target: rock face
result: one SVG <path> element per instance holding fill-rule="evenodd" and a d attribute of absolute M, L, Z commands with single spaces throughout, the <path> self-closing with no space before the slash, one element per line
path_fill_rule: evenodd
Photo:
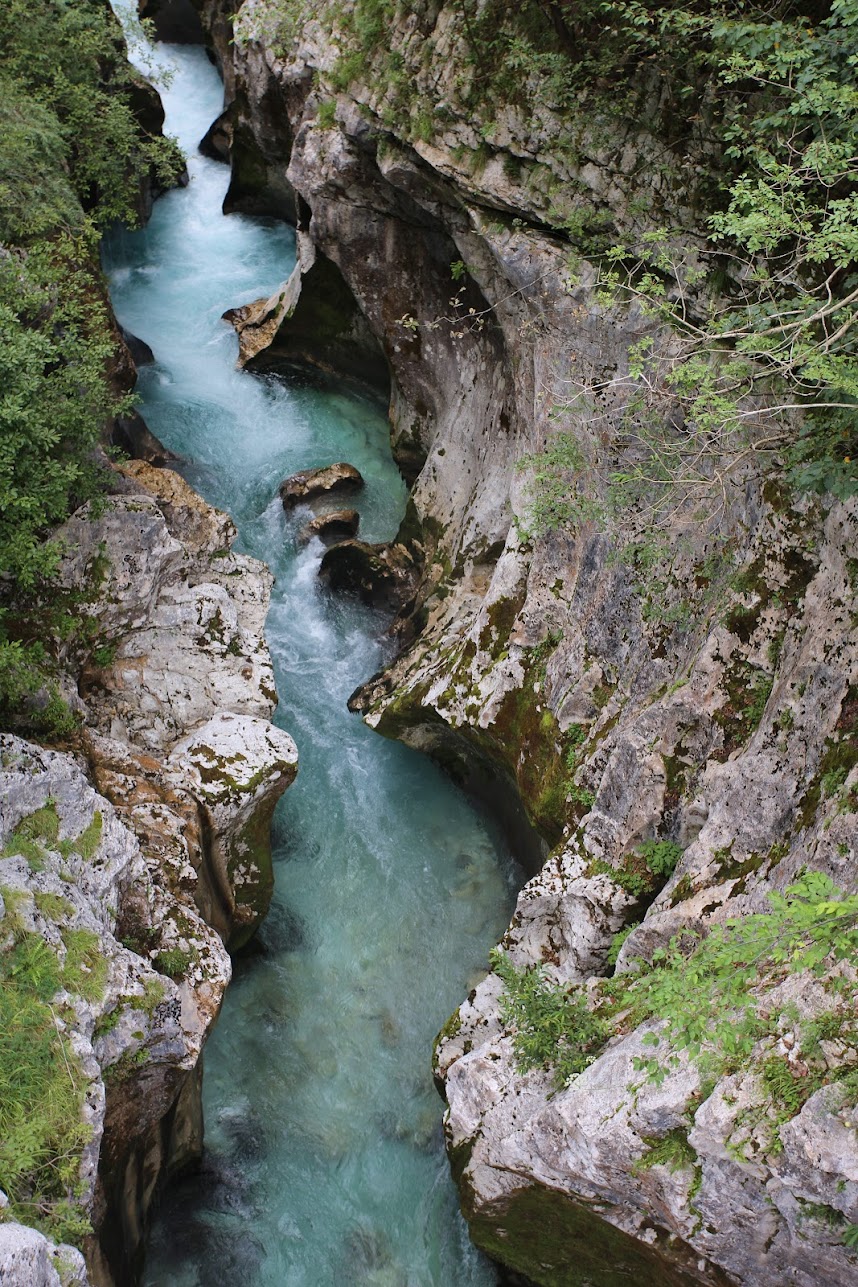
<path fill-rule="evenodd" d="M 3 854 L 0 873 L 7 909 L 5 926 L 19 939 L 41 936 L 54 952 L 65 943 L 67 956 L 84 934 L 93 985 L 82 996 L 67 982 L 64 1021 L 74 1059 L 85 1082 L 84 1113 L 90 1136 L 81 1153 L 79 1209 L 103 1234 L 100 1244 L 93 1238 L 86 1250 L 94 1282 L 109 1282 L 120 1264 L 133 1265 L 147 1205 L 161 1169 L 187 1164 L 202 1139 L 182 1139 L 188 1124 L 176 1110 L 178 1097 L 196 1068 L 207 1031 L 217 1014 L 230 971 L 229 959 L 219 935 L 202 920 L 189 894 L 164 886 L 164 873 L 103 796 L 94 791 L 70 755 L 42 750 L 9 735 L 0 738 L 3 768 L 0 780 Z M 6 1267 L 3 1282 L 30 1282 Z M 9 905 L 14 906 L 14 924 L 9 925 Z"/>
<path fill-rule="evenodd" d="M 492 974 L 460 1010 L 455 1033 L 441 1038 L 436 1057 L 450 1107 L 447 1128 L 452 1155 L 461 1159 L 463 1197 L 479 1243 L 538 1281 L 564 1281 L 602 1220 L 660 1251 L 666 1261 L 690 1275 L 677 1281 L 757 1283 L 848 1283 L 855 1264 L 838 1231 L 856 1220 L 858 1145 L 851 1123 L 854 1092 L 843 1080 L 856 1064 L 848 1023 L 818 1064 L 811 1054 L 814 1026 L 827 1014 L 840 1032 L 836 991 L 805 971 L 784 982 L 761 978 L 757 998 L 768 1020 L 738 1070 L 726 1070 L 707 1086 L 697 1065 L 683 1057 L 656 1083 L 642 1074 L 652 1022 L 615 1036 L 585 1072 L 558 1093 L 549 1072 L 520 1073 L 511 1034 L 497 1019 L 501 981 Z M 856 508 L 836 506 L 818 527 L 819 561 L 799 599 L 769 610 L 743 646 L 741 636 L 760 600 L 756 593 L 733 603 L 732 630 L 715 618 L 676 690 L 629 699 L 620 683 L 625 712 L 581 764 L 595 796 L 574 835 L 567 837 L 522 894 L 504 946 L 518 968 L 541 963 L 559 983 L 605 974 L 612 933 L 639 920 L 621 949 L 618 969 L 633 970 L 676 935 L 769 908 L 768 897 L 811 868 L 854 892 L 856 840 L 854 804 L 854 687 L 858 665 L 854 637 L 842 631 L 851 590 L 844 564 L 856 542 Z M 620 883 L 639 842 L 668 828 L 684 849 L 674 875 L 642 905 Z M 770 657 L 770 638 L 784 639 L 765 705 L 737 734 L 726 688 L 749 657 Z M 780 549 L 771 515 L 760 536 L 768 554 L 764 584 L 783 585 L 803 540 Z M 687 1142 L 681 1163 L 650 1164 L 655 1143 L 671 1137 Z M 778 1071 L 800 1090 L 788 1104 L 773 1100 L 770 1080 Z M 540 1210 L 564 1233 L 547 1251 L 539 1242 Z M 819 784 L 837 754 L 845 758 L 831 795 Z M 501 1244 L 499 1230 L 517 1228 L 518 1245 Z M 824 966 L 830 982 L 842 973 L 831 957 Z M 647 1282 L 643 1259 L 635 1272 Z M 555 1193 L 574 1200 L 557 1206 Z M 595 726 L 611 718 L 608 705 Z"/>
<path fill-rule="evenodd" d="M 258 371 L 312 370 L 326 375 L 347 376 L 385 392 L 389 386 L 388 367 L 380 345 L 355 302 L 354 296 L 336 265 L 319 252 L 309 237 L 299 231 L 297 238 L 297 264 L 288 280 L 272 297 L 226 313 L 225 319 L 232 322 L 239 334 L 239 365 Z"/>
<path fill-rule="evenodd" d="M 191 0 L 140 0 L 138 7 L 141 18 L 152 21 L 158 39 L 175 43 L 201 43 L 202 31 L 197 10 Z"/>
<path fill-rule="evenodd" d="M 236 529 L 229 518 L 208 506 L 177 474 L 134 461 L 120 468 L 132 486 L 95 519 L 85 512 L 71 519 L 64 534 L 74 552 L 65 560 L 67 584 L 83 586 L 102 550 L 118 551 L 103 568 L 98 600 L 92 605 L 98 640 L 81 666 L 79 688 L 86 705 L 90 757 L 97 774 L 103 751 L 109 765 L 121 764 L 123 744 L 142 771 L 142 756 L 155 765 L 157 791 L 187 790 L 204 814 L 200 826 L 214 837 L 203 862 L 198 856 L 199 900 L 231 948 L 242 945 L 266 911 L 271 891 L 270 850 L 251 834 L 258 820 L 262 836 L 277 798 L 294 777 L 296 754 L 291 738 L 267 723 L 276 700 L 270 659 L 263 633 L 271 582 L 270 572 L 259 561 L 230 552 Z M 119 782 L 114 789 L 120 804 L 125 789 Z M 241 872 L 239 890 L 229 875 Z"/>
<path fill-rule="evenodd" d="M 29 1287 L 86 1287 L 87 1279 L 83 1258 L 76 1249 L 66 1244 L 58 1247 L 35 1230 L 20 1224 L 0 1224 L 0 1270 L 3 1282 L 25 1284 Z"/>
<path fill-rule="evenodd" d="M 235 195 L 248 171 L 297 216 L 302 266 L 328 259 L 348 286 L 390 369 L 393 449 L 415 486 L 401 541 L 419 569 L 419 584 L 403 608 L 401 657 L 351 700 L 372 725 L 469 772 L 479 762 L 503 792 L 515 788 L 552 855 L 523 893 L 504 945 L 515 968 L 541 965 L 548 979 L 598 994 L 616 933 L 637 923 L 619 951 L 617 970 L 630 971 L 684 929 L 700 931 L 766 910 L 802 869 L 827 877 L 847 893 L 856 891 L 856 649 L 851 617 L 858 524 L 855 502 L 797 501 L 777 481 L 740 473 L 726 490 L 721 516 L 707 527 L 680 507 L 654 556 L 642 557 L 648 531 L 635 512 L 542 534 L 532 522 L 532 457 L 561 429 L 578 445 L 569 486 L 598 499 L 607 473 L 623 464 L 630 347 L 653 335 L 655 324 L 632 305 L 604 302 L 586 251 L 594 224 L 632 247 L 655 225 L 694 228 L 687 162 L 635 121 L 582 121 L 573 147 L 558 150 L 559 121 L 504 104 L 489 123 L 469 117 L 460 7 L 444 4 L 398 11 L 385 42 L 401 59 L 400 77 L 438 108 L 428 131 L 399 110 L 397 84 L 367 57 L 345 92 L 337 66 L 348 38 L 343 13 L 292 4 L 287 36 L 272 27 L 272 6 L 245 0 L 229 65 Z M 575 1081 L 557 1091 L 548 1069 L 522 1071 L 502 1015 L 503 980 L 491 973 L 445 1029 L 436 1062 L 447 1099 L 450 1155 L 475 1241 L 530 1282 L 801 1284 L 849 1283 L 856 1269 L 842 1230 L 858 1221 L 858 1145 L 852 1125 L 854 1044 L 842 1004 L 806 973 L 758 984 L 761 1029 L 743 1067 L 705 1078 L 684 1055 L 657 1083 L 638 1071 L 655 1019 L 614 1034 Z M 646 844 L 669 845 L 678 865 L 655 875 L 640 855 Z M 270 343 L 295 347 L 287 309 Z M 814 1047 L 821 1022 L 841 1035 Z M 830 977 L 855 980 L 826 957 Z"/>
<path fill-rule="evenodd" d="M 79 694 L 69 693 L 84 718 L 75 756 L 41 750 L 13 738 L 3 739 L 0 886 L 14 893 L 15 933 L 40 934 L 52 947 L 77 929 L 96 936 L 107 979 L 99 995 L 75 1000 L 68 1031 L 86 1083 L 86 1119 L 93 1129 L 81 1159 L 82 1211 L 96 1229 L 85 1245 L 90 1279 L 97 1287 L 136 1280 L 148 1210 L 160 1183 L 198 1157 L 202 1143 L 200 1055 L 231 973 L 227 950 L 244 944 L 267 910 L 272 888 L 270 821 L 276 801 L 295 776 L 297 755 L 291 738 L 269 722 L 276 698 L 263 629 L 272 577 L 263 564 L 229 550 L 236 531 L 228 517 L 206 505 L 178 475 L 135 461 L 121 467 L 120 487 L 97 516 L 82 510 L 60 533 L 68 549 L 63 568 L 64 583 L 87 598 L 93 629 L 87 656 L 65 657 L 68 672 L 79 674 Z M 7 1260 L 0 1242 L 0 1275 L 5 1283 L 52 1282 L 57 1253 L 21 1233 L 28 1261 L 13 1240 Z M 41 817 L 38 859 L 20 836 Z"/>

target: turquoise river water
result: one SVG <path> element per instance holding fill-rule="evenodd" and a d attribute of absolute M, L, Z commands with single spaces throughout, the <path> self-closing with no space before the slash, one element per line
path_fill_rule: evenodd
<path fill-rule="evenodd" d="M 161 46 L 148 57 L 172 75 L 162 86 L 169 132 L 177 136 L 189 158 L 190 185 L 160 198 L 145 230 L 113 234 L 104 251 L 113 304 L 121 323 L 151 344 L 157 361 L 140 372 L 141 411 L 154 432 L 188 462 L 182 472 L 209 501 L 234 515 L 242 549 L 268 561 L 277 577 L 267 628 L 281 702 L 276 719 L 298 742 L 301 771 L 274 816 L 275 899 L 255 949 L 236 962 L 235 977 L 205 1056 L 206 1155 L 202 1172 L 176 1187 L 163 1205 L 150 1239 L 145 1284 L 162 1287 L 489 1287 L 496 1272 L 470 1245 L 443 1154 L 440 1101 L 429 1072 L 432 1039 L 482 969 L 509 916 L 520 874 L 501 837 L 430 761 L 373 733 L 346 709 L 347 696 L 389 655 L 385 618 L 346 598 L 332 597 L 317 582 L 321 545 L 296 546 L 297 518 L 286 519 L 276 493 L 280 480 L 300 468 L 346 459 L 362 470 L 368 484 L 357 500 L 365 539 L 390 539 L 404 510 L 405 489 L 390 455 L 384 407 L 370 397 L 236 372 L 237 339 L 221 318 L 223 310 L 274 290 L 295 260 L 293 232 L 279 223 L 220 214 L 228 170 L 199 156 L 195 146 L 222 106 L 222 83 L 201 48 Z"/>

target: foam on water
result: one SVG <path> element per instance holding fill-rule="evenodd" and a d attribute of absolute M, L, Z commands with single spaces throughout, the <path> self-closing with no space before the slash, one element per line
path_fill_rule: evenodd
<path fill-rule="evenodd" d="M 104 252 L 114 306 L 121 323 L 152 345 L 157 363 L 140 370 L 141 410 L 154 432 L 189 463 L 182 470 L 207 499 L 229 511 L 238 523 L 241 548 L 269 562 L 277 578 L 267 629 L 281 701 L 276 720 L 296 737 L 300 774 L 274 815 L 276 894 L 255 950 L 241 960 L 205 1058 L 206 1157 L 202 1173 L 179 1186 L 166 1203 L 151 1240 L 145 1283 L 182 1287 L 251 1284 L 255 1287 L 489 1287 L 496 1275 L 468 1240 L 442 1150 L 440 1102 L 430 1077 L 431 1040 L 465 992 L 508 920 L 519 873 L 501 838 L 428 760 L 375 734 L 345 708 L 350 691 L 380 667 L 389 651 L 383 616 L 321 590 L 317 577 L 321 544 L 298 548 L 294 537 L 304 515 L 285 516 L 276 494 L 279 481 L 300 468 L 349 459 L 368 480 L 357 500 L 364 538 L 390 539 L 404 511 L 405 490 L 390 455 L 384 407 L 370 397 L 251 376 L 233 369 L 238 345 L 222 311 L 275 290 L 294 265 L 294 234 L 280 223 L 220 214 L 228 172 L 195 152 L 197 142 L 223 105 L 220 81 L 200 48 L 162 46 L 149 57 L 172 72 L 163 92 L 168 126 L 189 156 L 190 185 L 160 199 L 145 230 L 113 234 Z"/>

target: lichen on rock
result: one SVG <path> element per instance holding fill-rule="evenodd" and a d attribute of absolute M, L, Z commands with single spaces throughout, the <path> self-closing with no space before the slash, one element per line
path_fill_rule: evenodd
<path fill-rule="evenodd" d="M 236 530 L 230 519 L 206 504 L 177 474 L 135 461 L 121 467 L 128 483 L 96 515 L 86 510 L 66 523 L 65 587 L 81 591 L 95 627 L 96 646 L 64 658 L 66 669 L 79 674 L 77 757 L 3 738 L 0 881 L 5 893 L 6 952 L 39 936 L 53 953 L 72 943 L 93 986 L 62 1003 L 81 1094 L 80 1177 L 63 1181 L 80 1187 L 75 1224 L 45 1223 L 47 1234 L 68 1227 L 82 1244 L 96 1281 L 129 1281 L 137 1273 L 148 1213 L 159 1183 L 197 1159 L 201 1147 L 200 1056 L 231 974 L 227 950 L 245 943 L 266 913 L 273 886 L 269 825 L 276 801 L 295 776 L 297 755 L 291 738 L 268 721 L 277 697 L 263 630 L 271 579 L 263 564 L 230 551 Z M 55 1253 L 23 1235 L 32 1272 L 53 1283 Z M 25 1181 L 20 1195 L 11 1194 L 13 1214 L 31 1221 Z M 14 1246 L 3 1272 L 10 1282 L 24 1282 Z"/>
<path fill-rule="evenodd" d="M 630 355 L 663 333 L 634 299 L 606 298 L 592 254 L 606 239 L 638 248 L 655 227 L 681 228 L 693 255 L 704 243 L 695 233 L 701 118 L 691 122 L 681 150 L 650 126 L 659 109 L 642 76 L 637 114 L 576 117 L 574 138 L 550 105 L 536 118 L 525 109 L 533 82 L 477 120 L 476 64 L 464 46 L 461 5 L 391 6 L 385 38 L 351 58 L 355 6 L 290 5 L 285 20 L 262 0 L 245 2 L 230 63 L 236 89 L 232 111 L 264 174 L 281 173 L 295 194 L 300 243 L 335 264 L 390 366 L 392 444 L 414 484 L 401 539 L 420 575 L 402 602 L 400 657 L 350 699 L 374 728 L 430 752 L 465 778 L 478 764 L 500 798 L 514 788 L 552 855 L 523 891 L 503 946 L 516 969 L 541 968 L 552 986 L 598 990 L 611 973 L 646 968 L 672 938 L 761 913 L 806 870 L 851 895 L 856 886 L 855 702 L 858 668 L 852 620 L 858 529 L 855 501 L 791 496 L 780 478 L 739 469 L 710 530 L 680 505 L 657 542 L 639 511 L 596 508 L 546 532 L 533 522 L 535 457 L 562 432 L 577 446 L 569 481 L 587 499 L 604 502 L 606 477 L 627 460 Z M 744 1071 L 721 1071 L 710 1086 L 686 1057 L 657 1084 L 635 1065 L 651 1053 L 646 1025 L 615 1034 L 588 1069 L 558 1090 L 551 1068 L 522 1070 L 503 1022 L 503 980 L 492 972 L 463 1005 L 437 1046 L 436 1071 L 448 1099 L 447 1142 L 476 1242 L 533 1283 L 574 1282 L 590 1270 L 589 1253 L 639 1282 L 847 1283 L 855 1265 L 842 1231 L 856 1220 L 855 1138 L 835 1100 L 854 1059 L 854 1036 L 840 1036 L 812 1057 L 787 1055 L 832 1006 L 803 975 L 792 998 L 768 981 L 759 1000 L 772 1021 Z M 784 1075 L 804 1088 L 816 1073 L 826 1082 L 778 1124 L 779 1153 L 765 1119 L 778 1116 L 770 1079 Z M 277 133 L 252 105 L 265 101 L 289 120 Z M 407 97 L 438 108 L 429 121 L 402 108 Z"/>

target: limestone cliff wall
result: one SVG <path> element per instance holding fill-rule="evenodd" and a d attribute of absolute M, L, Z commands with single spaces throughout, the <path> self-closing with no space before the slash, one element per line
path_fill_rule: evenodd
<path fill-rule="evenodd" d="M 230 951 L 246 942 L 267 910 L 273 885 L 269 832 L 272 809 L 296 773 L 297 755 L 292 739 L 270 722 L 277 699 L 263 631 L 272 578 L 264 564 L 231 551 L 236 527 L 194 493 L 179 475 L 136 460 L 113 469 L 108 496 L 77 513 L 55 535 L 64 552 L 58 586 L 80 626 L 64 644 L 54 639 L 63 697 L 80 722 L 59 749 L 45 749 L 8 734 L 0 737 L 0 938 L 4 995 L 4 1074 L 25 1087 L 26 1123 L 19 1103 L 3 1103 L 5 1193 L 0 1192 L 0 1280 L 11 1287 L 130 1284 L 138 1280 L 149 1209 L 164 1180 L 198 1159 L 202 1146 L 201 1055 L 230 978 Z M 174 461 L 134 412 L 105 427 L 105 438 L 152 462 Z M 115 391 L 129 392 L 136 378 L 134 360 L 151 360 L 151 352 L 114 324 L 109 378 Z M 144 129 L 157 134 L 165 119 L 157 91 L 141 79 L 134 84 L 134 108 Z M 144 220 L 159 189 L 154 172 L 141 181 L 136 206 Z M 27 1223 L 72 1236 L 85 1252 L 55 1244 Z M 92 263 L 91 292 L 102 297 L 105 283 Z M 189 2 L 178 23 L 199 22 Z M 57 1069 L 65 1099 L 49 1080 Z M 18 1052 L 30 1042 L 34 1065 Z"/>
<path fill-rule="evenodd" d="M 580 446 L 579 487 L 595 497 L 628 445 L 622 433 L 630 346 L 652 332 L 653 321 L 596 293 L 585 237 L 568 233 L 575 211 L 632 243 L 659 219 L 693 230 L 693 164 L 634 121 L 578 121 L 574 150 L 557 150 L 558 120 L 510 106 L 496 115 L 490 134 L 464 110 L 455 5 L 428 5 L 396 20 L 388 35 L 403 73 L 438 110 L 430 131 L 400 112 L 395 84 L 369 59 L 344 89 L 340 66 L 346 35 L 334 12 L 295 3 L 285 7 L 245 0 L 232 49 L 223 43 L 220 9 L 201 4 L 228 72 L 233 181 L 230 200 L 297 219 L 299 237 L 345 281 L 389 368 L 393 448 L 415 482 L 403 540 L 421 565 L 420 587 L 401 612 L 402 655 L 352 700 L 374 727 L 434 754 L 465 779 L 476 764 L 501 794 L 513 784 L 552 854 L 523 891 L 504 945 L 516 967 L 539 964 L 558 984 L 606 977 L 614 935 L 631 926 L 615 968 L 633 970 L 676 935 L 761 911 L 804 870 L 826 875 L 847 892 L 856 892 L 856 645 L 853 616 L 858 519 L 855 504 L 791 497 L 776 479 L 744 474 L 727 493 L 719 522 L 708 529 L 677 514 L 663 551 L 648 563 L 616 556 L 647 534 L 635 513 L 538 536 L 529 531 L 528 457 L 563 430 Z M 447 1132 L 464 1208 L 477 1243 L 532 1282 L 649 1282 L 847 1284 L 856 1268 L 841 1231 L 858 1220 L 858 1151 L 848 1077 L 855 1057 L 853 973 L 827 961 L 836 996 L 808 974 L 761 982 L 757 999 L 766 1019 L 745 1065 L 706 1082 L 685 1055 L 656 1082 L 638 1072 L 653 1021 L 616 1032 L 577 1080 L 558 1091 L 547 1068 L 522 1072 L 500 1012 L 502 980 L 490 973 L 440 1038 L 436 1066 L 448 1101 Z M 270 353 L 312 347 L 313 325 L 293 282 L 294 312 L 282 319 Z M 644 843 L 666 841 L 682 854 L 671 876 L 633 884 Z M 778 1107 L 762 1069 L 769 1062 L 796 1092 Z M 810 1029 L 826 1014 L 835 1037 L 811 1049 Z M 681 1158 L 660 1161 L 657 1144 L 682 1138 Z M 596 405 L 575 396 L 583 387 L 600 390 Z M 551 212 L 566 201 L 565 234 Z"/>
<path fill-rule="evenodd" d="M 297 756 L 292 739 L 269 722 L 276 698 L 263 628 L 272 577 L 263 564 L 229 550 L 236 531 L 228 517 L 212 509 L 175 473 L 132 462 L 122 467 L 115 491 L 98 516 L 83 510 L 60 533 L 68 549 L 62 573 L 68 589 L 86 590 L 97 564 L 101 582 L 90 608 L 96 627 L 85 655 L 65 657 L 67 673 L 78 685 L 67 694 L 84 722 L 71 751 L 46 751 L 11 736 L 3 739 L 0 808 L 0 877 L 9 935 L 40 935 L 55 952 L 78 930 L 95 936 L 105 983 L 87 1000 L 70 998 L 64 1021 L 86 1081 L 85 1112 L 91 1137 L 83 1152 L 78 1206 L 96 1231 L 84 1242 L 88 1272 L 68 1248 L 58 1258 L 38 1238 L 4 1225 L 0 1256 L 4 1283 L 54 1283 L 58 1265 L 70 1280 L 103 1284 L 134 1282 L 140 1266 L 147 1213 L 159 1185 L 199 1156 L 202 1140 L 200 1056 L 231 974 L 227 947 L 244 943 L 268 908 L 273 883 L 268 823 L 276 801 L 295 775 Z"/>

